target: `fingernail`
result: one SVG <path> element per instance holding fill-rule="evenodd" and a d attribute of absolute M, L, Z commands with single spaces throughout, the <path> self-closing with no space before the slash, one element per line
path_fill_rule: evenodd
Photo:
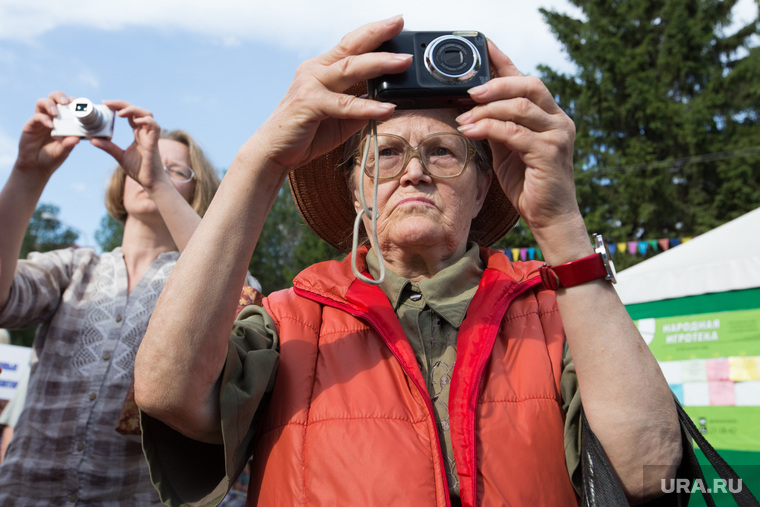
<path fill-rule="evenodd" d="M 457 123 L 461 123 L 460 124 L 468 122 L 472 116 L 471 112 L 467 111 L 456 118 Z"/>
<path fill-rule="evenodd" d="M 465 133 L 473 129 L 475 125 L 471 124 L 466 124 L 458 127 L 457 128 L 458 131 L 462 133 Z"/>
<path fill-rule="evenodd" d="M 395 111 L 396 107 L 396 105 L 392 103 L 384 102 L 382 102 L 378 104 L 378 108 L 385 110 L 386 113 Z"/>
<path fill-rule="evenodd" d="M 394 16 L 389 18 L 384 21 L 386 25 L 393 25 L 397 24 L 398 21 L 403 18 L 403 15 L 396 15 Z"/>
<path fill-rule="evenodd" d="M 414 57 L 413 56 L 412 54 L 402 53 L 396 53 L 390 58 L 394 61 L 401 62 L 405 62 L 410 60 Z"/>
<path fill-rule="evenodd" d="M 477 96 L 484 95 L 488 90 L 488 86 L 487 84 L 483 84 L 472 88 L 468 90 L 468 93 L 472 96 Z"/>

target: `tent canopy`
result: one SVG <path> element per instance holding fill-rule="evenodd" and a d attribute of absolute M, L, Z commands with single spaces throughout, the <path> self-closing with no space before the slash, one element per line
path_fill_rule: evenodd
<path fill-rule="evenodd" d="M 755 288 L 760 287 L 760 207 L 753 211 L 669 250 L 618 273 L 615 287 L 622 301 L 626 305 L 706 294 Z"/>

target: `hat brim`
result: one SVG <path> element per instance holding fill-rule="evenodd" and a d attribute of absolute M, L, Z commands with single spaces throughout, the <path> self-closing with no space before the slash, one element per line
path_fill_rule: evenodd
<path fill-rule="evenodd" d="M 344 253 L 351 252 L 353 227 L 356 214 L 351 191 L 346 180 L 339 167 L 344 152 L 344 143 L 333 150 L 291 171 L 289 176 L 290 188 L 296 205 L 304 221 L 320 238 Z M 481 212 L 471 221 L 470 238 L 481 246 L 491 246 L 511 230 L 519 219 L 519 215 L 504 193 L 497 178 L 494 175 Z M 357 96 L 367 92 L 363 82 L 344 92 Z"/>

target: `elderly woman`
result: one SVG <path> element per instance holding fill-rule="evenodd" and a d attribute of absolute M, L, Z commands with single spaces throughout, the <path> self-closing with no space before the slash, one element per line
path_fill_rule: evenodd
<path fill-rule="evenodd" d="M 25 260 L 18 259 L 25 231 L 44 187 L 81 139 L 52 136 L 53 118 L 71 101 L 60 91 L 38 100 L 34 114 L 23 127 L 17 160 L 0 196 L 0 326 L 14 329 L 40 325 L 33 344 L 38 360 L 33 364 L 23 408 L 0 471 L 0 505 L 157 505 L 161 503 L 150 481 L 138 436 L 117 428 L 125 404 L 133 377 L 133 360 L 157 298 L 182 249 L 198 225 L 220 181 L 209 161 L 190 135 L 182 131 L 164 132 L 148 110 L 118 100 L 105 102 L 118 116 L 129 121 L 135 139 L 125 150 L 105 139 L 92 139 L 92 144 L 109 153 L 118 162 L 106 193 L 106 206 L 112 217 L 124 223 L 123 243 L 112 251 L 98 254 L 91 248 L 72 248 L 32 254 Z"/>
<path fill-rule="evenodd" d="M 218 193 L 162 294 L 136 359 L 136 401 L 143 411 L 144 445 L 159 493 L 173 503 L 204 504 L 217 501 L 252 455 L 248 505 L 567 505 L 577 503 L 579 388 L 585 413 L 631 500 L 643 500 L 659 493 L 659 484 L 643 484 L 643 465 L 667 465 L 673 474 L 681 459 L 679 427 L 672 397 L 656 363 L 609 282 L 571 267 L 579 277 L 573 282 L 558 268 L 561 287 L 535 263 L 511 263 L 503 254 L 486 249 L 522 217 L 532 231 L 549 265 L 559 266 L 594 253 L 575 198 L 572 161 L 574 126 L 539 80 L 523 76 L 495 45 L 488 43 L 494 79 L 469 91 L 478 105 L 463 114 L 449 110 L 393 111 L 395 106 L 341 93 L 361 81 L 408 68 L 411 56 L 370 52 L 402 31 L 401 17 L 367 25 L 346 36 L 333 50 L 302 65 L 282 103 L 239 152 Z M 377 234 L 354 257 L 311 266 L 294 279 L 294 288 L 270 295 L 261 307 L 247 307 L 233 324 L 239 285 L 269 209 L 287 174 L 304 219 L 325 239 L 345 249 L 352 215 L 360 209 L 360 192 L 370 195 L 375 161 L 371 154 L 363 187 L 359 156 L 346 162 L 347 180 L 335 166 L 345 151 L 352 155 L 372 139 L 362 130 L 370 119 L 379 120 L 379 173 Z M 379 277 L 381 261 L 388 269 L 380 287 L 362 282 L 351 271 L 352 262 L 367 276 Z M 472 141 L 484 141 L 491 150 L 474 149 Z"/>

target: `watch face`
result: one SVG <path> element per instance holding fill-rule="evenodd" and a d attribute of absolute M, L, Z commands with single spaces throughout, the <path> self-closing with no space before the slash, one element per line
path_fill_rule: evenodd
<path fill-rule="evenodd" d="M 596 252 L 601 254 L 603 263 L 607 272 L 606 279 L 611 281 L 612 283 L 616 283 L 616 272 L 608 247 L 601 234 L 595 234 L 592 235 L 594 242 L 595 253 Z"/>

